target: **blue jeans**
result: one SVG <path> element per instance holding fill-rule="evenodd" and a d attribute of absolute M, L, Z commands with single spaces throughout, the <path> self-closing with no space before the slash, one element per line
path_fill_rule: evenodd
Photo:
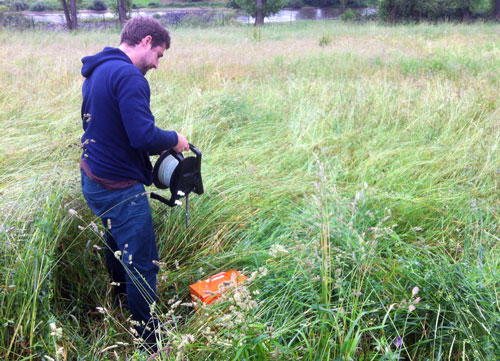
<path fill-rule="evenodd" d="M 115 289 L 118 293 L 126 291 L 129 309 L 136 324 L 135 328 L 139 335 L 148 343 L 155 343 L 154 329 L 158 326 L 156 319 L 151 316 L 150 305 L 156 302 L 156 278 L 159 268 L 152 261 L 158 261 L 158 254 L 151 211 L 147 195 L 143 184 L 138 183 L 126 189 L 114 190 L 109 190 L 93 181 L 82 171 L 81 176 L 82 191 L 89 207 L 95 215 L 100 217 L 106 229 L 106 265 L 113 281 L 121 284 Z"/>

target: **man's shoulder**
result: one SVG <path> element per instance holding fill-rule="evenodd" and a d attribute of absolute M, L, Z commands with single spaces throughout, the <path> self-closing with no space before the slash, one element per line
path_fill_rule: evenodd
<path fill-rule="evenodd" d="M 100 69 L 96 73 L 97 77 L 102 81 L 105 79 L 109 79 L 113 84 L 118 85 L 128 85 L 132 84 L 134 86 L 148 86 L 147 81 L 143 75 L 138 69 L 137 67 L 132 64 L 119 60 L 111 60 L 101 65 Z"/>
<path fill-rule="evenodd" d="M 112 59 L 102 64 L 104 70 L 117 74 L 125 76 L 128 75 L 143 75 L 136 66 L 130 63 L 120 59 Z"/>

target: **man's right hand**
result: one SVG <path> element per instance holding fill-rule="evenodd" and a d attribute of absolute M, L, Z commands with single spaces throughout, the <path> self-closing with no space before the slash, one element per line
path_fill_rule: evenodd
<path fill-rule="evenodd" d="M 177 133 L 178 138 L 178 142 L 177 145 L 172 148 L 175 152 L 179 153 L 190 150 L 189 145 L 189 144 L 185 137 L 179 133 Z"/>

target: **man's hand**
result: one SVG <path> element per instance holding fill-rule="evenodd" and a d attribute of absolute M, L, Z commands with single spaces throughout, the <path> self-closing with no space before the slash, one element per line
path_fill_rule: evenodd
<path fill-rule="evenodd" d="M 177 145 L 172 148 L 175 152 L 180 153 L 184 151 L 188 151 L 190 149 L 189 146 L 188 142 L 184 136 L 179 133 L 177 133 L 178 139 L 178 141 Z"/>

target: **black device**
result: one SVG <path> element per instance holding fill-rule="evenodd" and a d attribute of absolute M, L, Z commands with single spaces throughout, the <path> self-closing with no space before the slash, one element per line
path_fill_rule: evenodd
<path fill-rule="evenodd" d="M 189 144 L 190 149 L 196 156 L 185 157 L 180 153 L 176 152 L 172 149 L 163 153 L 156 162 L 153 171 L 153 180 L 156 187 L 160 189 L 170 189 L 171 195 L 170 199 L 166 199 L 153 191 L 150 198 L 158 200 L 171 207 L 182 204 L 179 199 L 186 198 L 186 227 L 188 227 L 189 221 L 189 194 L 193 192 L 200 195 L 204 192 L 201 174 L 201 164 L 202 154 L 195 146 Z"/>

